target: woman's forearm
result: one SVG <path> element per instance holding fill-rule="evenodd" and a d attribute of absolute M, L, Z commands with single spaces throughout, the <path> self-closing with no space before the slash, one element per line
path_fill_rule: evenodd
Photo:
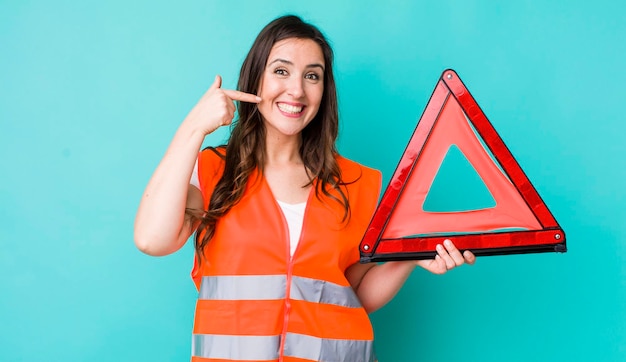
<path fill-rule="evenodd" d="M 363 306 L 368 313 L 373 312 L 387 304 L 397 294 L 416 266 L 415 262 L 388 262 L 373 266 L 364 274 L 356 292 Z"/>
<path fill-rule="evenodd" d="M 156 256 L 165 255 L 175 252 L 184 244 L 193 231 L 191 226 L 185 217 L 185 207 L 202 208 L 202 197 L 198 190 L 194 188 L 190 190 L 189 181 L 201 146 L 204 138 L 204 134 L 193 129 L 187 122 L 183 122 L 174 137 L 165 154 L 153 174 L 143 193 L 136 216 L 134 236 L 136 246 L 144 253 Z"/>

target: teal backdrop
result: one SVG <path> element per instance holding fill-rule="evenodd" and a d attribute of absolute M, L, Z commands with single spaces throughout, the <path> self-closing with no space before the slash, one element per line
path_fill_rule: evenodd
<path fill-rule="evenodd" d="M 190 337 L 196 292 L 189 276 L 193 254 L 191 243 L 172 256 L 156 258 L 141 254 L 133 245 L 133 218 L 144 187 L 182 119 L 219 73 L 224 77 L 224 87 L 234 88 L 241 63 L 257 32 L 274 17 L 293 12 L 323 28 L 335 47 L 342 126 L 339 147 L 344 155 L 381 170 L 387 182 L 443 69 L 455 68 L 567 233 L 569 250 L 566 254 L 540 254 L 480 258 L 474 267 L 463 267 L 441 277 L 417 269 L 394 300 L 372 316 L 380 361 L 626 361 L 626 191 L 624 124 L 626 40 L 626 3 L 611 0 L 583 1 L 289 1 L 156 1 L 0 0 L 0 361 L 187 361 L 190 353 Z M 448 174 L 441 184 L 456 190 L 464 187 L 464 177 Z M 207 137 L 206 145 L 224 142 L 227 129 Z M 440 192 L 440 202 L 453 201 Z"/>

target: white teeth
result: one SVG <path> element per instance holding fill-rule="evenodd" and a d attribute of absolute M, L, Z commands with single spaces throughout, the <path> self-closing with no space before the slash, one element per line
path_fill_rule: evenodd
<path fill-rule="evenodd" d="M 298 106 L 288 105 L 290 104 L 279 103 L 278 106 L 279 109 L 284 112 L 295 114 L 297 114 L 301 112 L 303 107 L 302 106 Z"/>

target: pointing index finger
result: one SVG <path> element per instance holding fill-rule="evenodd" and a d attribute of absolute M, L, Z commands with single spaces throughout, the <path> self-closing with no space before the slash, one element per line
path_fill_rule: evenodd
<path fill-rule="evenodd" d="M 235 100 L 252 103 L 259 103 L 262 99 L 256 95 L 243 92 L 235 90 L 230 90 L 224 89 L 223 92 L 229 97 L 234 100 Z"/>

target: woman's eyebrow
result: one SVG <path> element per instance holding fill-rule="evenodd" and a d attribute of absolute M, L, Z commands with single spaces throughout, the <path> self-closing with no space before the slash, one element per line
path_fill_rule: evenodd
<path fill-rule="evenodd" d="M 321 69 L 322 72 L 326 70 L 325 69 L 323 65 L 318 63 L 313 63 L 315 64 L 311 64 L 307 65 L 307 68 L 316 68 L 316 67 Z"/>
<path fill-rule="evenodd" d="M 294 63 L 288 60 L 286 60 L 281 58 L 277 58 L 270 62 L 268 65 L 269 66 L 277 62 L 282 63 L 289 65 L 294 65 Z M 308 68 L 319 68 L 323 71 L 325 70 L 324 66 L 322 64 L 318 63 L 314 63 L 306 66 Z"/>

